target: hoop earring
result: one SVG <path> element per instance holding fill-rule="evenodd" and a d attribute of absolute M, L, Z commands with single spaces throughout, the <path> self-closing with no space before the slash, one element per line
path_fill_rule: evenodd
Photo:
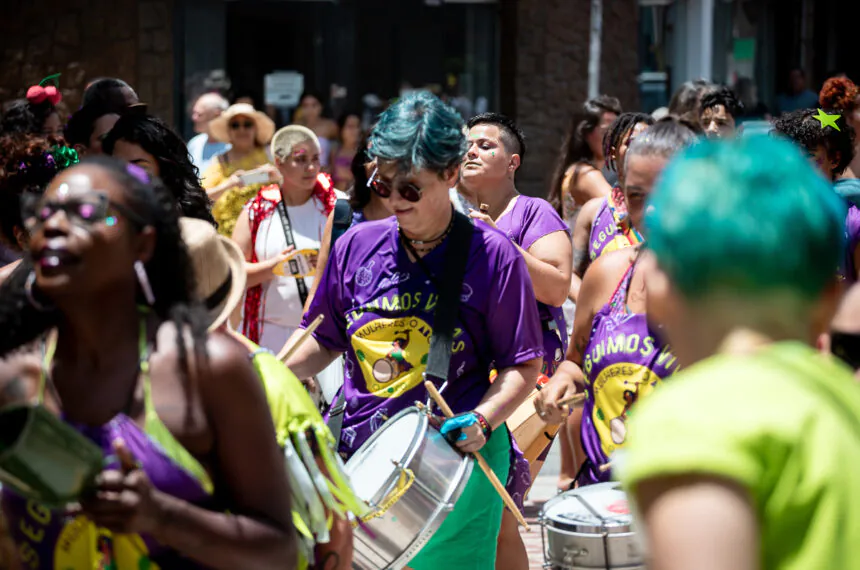
<path fill-rule="evenodd" d="M 155 297 L 148 278 L 143 262 L 139 260 L 134 262 L 134 267 L 138 281 L 148 304 L 152 307 L 155 303 Z"/>
<path fill-rule="evenodd" d="M 31 271 L 26 279 L 24 289 L 28 301 L 32 307 L 41 312 L 50 312 L 53 308 L 40 302 L 35 298 L 33 290 L 35 282 L 36 276 L 34 271 Z"/>

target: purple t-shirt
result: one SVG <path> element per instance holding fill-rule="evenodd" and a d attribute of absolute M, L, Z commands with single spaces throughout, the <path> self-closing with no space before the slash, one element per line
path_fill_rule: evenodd
<path fill-rule="evenodd" d="M 495 221 L 497 228 L 523 249 L 528 250 L 538 239 L 555 232 L 564 231 L 570 239 L 570 229 L 550 204 L 544 199 L 520 195 L 510 210 Z M 562 308 L 554 307 L 538 302 L 538 313 L 544 328 L 552 329 L 544 333 L 545 340 L 544 345 L 546 362 L 561 360 L 566 352 L 567 344 L 566 325 Z M 549 370 L 550 374 L 555 370 Z"/>
<path fill-rule="evenodd" d="M 613 212 L 608 203 L 609 198 L 604 198 L 593 222 L 589 242 L 589 257 L 591 261 L 595 261 L 603 253 L 606 248 L 613 240 L 618 232 L 617 224 Z"/>
<path fill-rule="evenodd" d="M 312 335 L 319 343 L 332 350 L 345 353 L 345 410 L 340 450 L 351 456 L 390 416 L 428 397 L 422 382 L 439 292 L 420 264 L 411 262 L 399 239 L 395 217 L 382 220 L 362 223 L 351 228 L 335 243 L 331 262 L 326 265 L 318 290 L 304 320 L 304 327 L 321 313 L 326 317 Z M 474 227 L 454 335 L 448 385 L 442 393 L 456 414 L 474 409 L 489 389 L 489 370 L 493 362 L 499 370 L 543 356 L 537 305 L 524 259 L 502 233 L 478 222 Z M 436 280 L 442 275 L 448 240 L 421 259 Z"/>
<path fill-rule="evenodd" d="M 846 218 L 846 238 L 845 277 L 849 285 L 857 281 L 857 268 L 854 262 L 854 252 L 860 243 L 860 209 L 856 206 L 852 204 L 849 208 Z"/>

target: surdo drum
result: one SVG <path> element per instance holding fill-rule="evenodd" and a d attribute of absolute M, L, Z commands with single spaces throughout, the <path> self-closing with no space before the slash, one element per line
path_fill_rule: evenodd
<path fill-rule="evenodd" d="M 474 462 L 451 446 L 429 422 L 427 414 L 411 406 L 392 417 L 362 445 L 345 465 L 355 494 L 368 504 L 370 511 L 354 529 L 354 545 L 353 568 L 364 570 L 401 569 L 417 554 L 438 529 L 460 496 L 471 474 Z"/>
<path fill-rule="evenodd" d="M 633 519 L 628 507 L 627 497 L 618 483 L 601 483 L 566 492 L 548 501 L 541 511 L 540 520 L 545 563 L 544 568 L 554 570 L 646 570 L 643 551 L 633 528 Z"/>

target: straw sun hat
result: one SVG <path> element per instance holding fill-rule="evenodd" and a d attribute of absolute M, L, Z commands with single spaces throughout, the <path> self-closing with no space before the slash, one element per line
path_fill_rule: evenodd
<path fill-rule="evenodd" d="M 272 138 L 275 131 L 275 124 L 266 114 L 256 110 L 252 105 L 245 103 L 238 103 L 231 106 L 219 116 L 209 123 L 209 128 L 210 136 L 214 139 L 221 142 L 230 142 L 229 135 L 229 125 L 232 119 L 238 116 L 246 116 L 252 119 L 256 126 L 256 141 L 258 145 L 263 146 L 267 145 Z"/>
<path fill-rule="evenodd" d="M 202 301 L 209 315 L 209 331 L 215 330 L 226 321 L 242 300 L 246 287 L 245 259 L 237 244 L 228 238 L 219 234 L 211 224 L 205 221 L 191 218 L 181 218 L 180 223 L 182 235 L 189 252 L 197 283 L 197 295 Z"/>

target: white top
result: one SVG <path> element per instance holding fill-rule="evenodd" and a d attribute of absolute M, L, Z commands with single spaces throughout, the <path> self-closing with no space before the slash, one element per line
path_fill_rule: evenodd
<path fill-rule="evenodd" d="M 262 329 L 261 343 L 264 347 L 277 351 L 301 323 L 303 312 L 303 306 L 298 290 L 296 279 L 290 276 L 277 276 L 263 285 Z M 292 232 L 296 250 L 307 249 L 319 249 L 327 219 L 324 209 L 316 199 L 312 198 L 301 206 L 287 206 Z M 278 208 L 260 223 L 254 246 L 258 261 L 270 259 L 276 256 L 286 249 L 286 239 Z M 305 277 L 304 280 L 309 293 L 314 283 L 314 277 Z M 270 335 L 265 334 L 268 325 L 274 325 L 279 331 L 272 330 Z M 337 198 L 346 198 L 344 193 L 336 191 Z M 277 346 L 266 346 L 268 337 Z"/>
<path fill-rule="evenodd" d="M 192 162 L 198 169 L 201 176 L 209 166 L 214 157 L 227 151 L 231 148 L 231 144 L 214 141 L 210 141 L 208 134 L 202 133 L 192 138 L 187 145 L 188 151 Z"/>

